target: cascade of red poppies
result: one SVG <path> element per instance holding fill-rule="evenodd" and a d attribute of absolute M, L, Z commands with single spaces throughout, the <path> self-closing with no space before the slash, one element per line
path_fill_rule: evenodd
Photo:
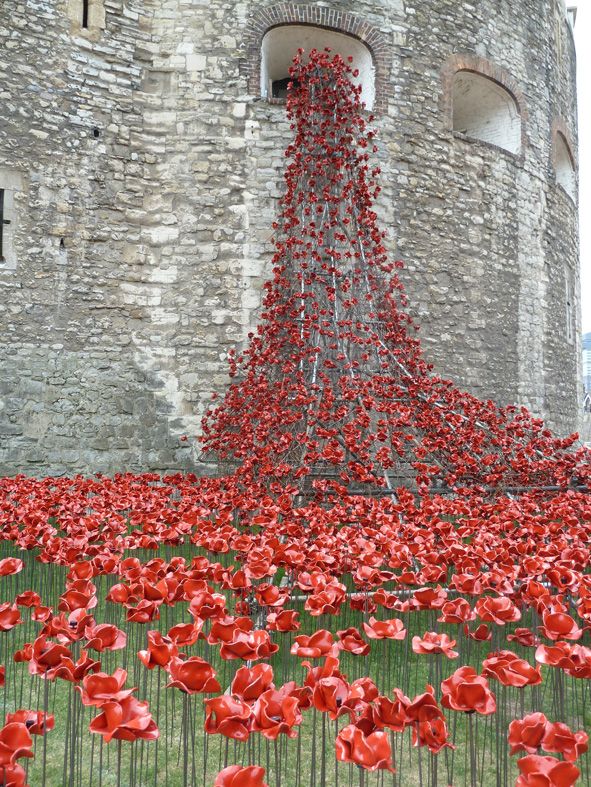
<path fill-rule="evenodd" d="M 402 263 L 389 261 L 372 203 L 380 192 L 375 180 L 380 170 L 370 164 L 371 152 L 375 153 L 374 132 L 368 129 L 359 88 L 349 79 L 355 74 L 339 55 L 315 51 L 297 54 L 292 70 L 287 112 L 296 136 L 287 149 L 286 190 L 278 223 L 273 278 L 267 284 L 261 323 L 243 354 L 231 357 L 230 373 L 234 380 L 221 404 L 208 412 L 203 425 L 204 454 L 239 464 L 239 478 L 246 484 L 258 479 L 301 487 L 361 489 L 365 485 L 392 488 L 412 473 L 420 490 L 436 481 L 450 486 L 562 484 L 572 475 L 576 457 L 565 452 L 577 439 L 556 440 L 539 419 L 534 419 L 525 409 L 501 408 L 466 393 L 432 373 L 422 356 L 415 325 L 404 309 L 406 301 L 396 270 Z"/>

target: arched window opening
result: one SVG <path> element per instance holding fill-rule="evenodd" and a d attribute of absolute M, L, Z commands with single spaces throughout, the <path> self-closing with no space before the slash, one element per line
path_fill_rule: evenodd
<path fill-rule="evenodd" d="M 274 98 L 287 99 L 288 84 L 292 81 L 294 89 L 298 84 L 298 80 L 292 80 L 288 77 L 272 81 L 272 97 Z"/>
<path fill-rule="evenodd" d="M 459 71 L 454 75 L 452 96 L 453 108 L 453 130 L 473 139 L 479 140 L 506 150 L 512 153 L 519 153 L 521 148 L 521 119 L 518 105 L 511 93 L 493 80 L 480 74 L 469 71 Z"/>
<path fill-rule="evenodd" d="M 362 87 L 361 98 L 368 109 L 372 109 L 375 99 L 375 68 L 371 52 L 360 40 L 335 31 L 309 25 L 290 25 L 277 26 L 268 31 L 263 38 L 261 50 L 261 94 L 265 97 L 286 98 L 289 80 L 289 69 L 299 48 L 309 51 L 313 49 L 322 50 L 328 46 L 333 53 L 338 53 L 345 59 L 349 57 L 353 58 L 352 66 L 359 71 L 359 75 L 351 80 Z"/>
<path fill-rule="evenodd" d="M 555 171 L 556 181 L 566 192 L 573 200 L 576 200 L 576 178 L 574 162 L 566 138 L 558 131 L 555 137 Z"/>

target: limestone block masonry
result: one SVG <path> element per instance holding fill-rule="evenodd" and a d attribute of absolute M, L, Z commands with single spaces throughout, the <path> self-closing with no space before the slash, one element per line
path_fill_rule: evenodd
<path fill-rule="evenodd" d="M 261 47 L 265 32 L 280 25 L 315 27 L 354 38 L 369 49 L 373 62 L 382 192 L 377 206 L 393 257 L 405 260 L 404 280 L 426 353 L 436 369 L 481 397 L 525 404 L 563 434 L 576 428 L 579 372 L 579 278 L 577 236 L 575 54 L 563 0 L 351 0 L 281 3 L 251 0 L 88 0 L 3 0 L 0 24 L 0 186 L 5 204 L 0 269 L 0 473 L 43 474 L 200 469 L 194 448 L 178 437 L 195 434 L 212 392 L 225 390 L 227 349 L 245 341 L 257 318 L 272 249 L 270 227 L 276 214 L 290 133 L 281 99 L 262 96 Z M 515 152 L 502 146 L 509 127 Z M 462 95 L 462 111 L 454 113 L 454 96 Z M 472 108 L 484 116 L 465 120 Z"/>

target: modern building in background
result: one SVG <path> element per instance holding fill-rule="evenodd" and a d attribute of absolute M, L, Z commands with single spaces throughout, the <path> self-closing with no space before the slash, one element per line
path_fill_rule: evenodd
<path fill-rule="evenodd" d="M 286 163 L 283 151 L 291 138 L 284 97 L 289 64 L 298 47 L 328 47 L 355 60 L 364 96 L 378 127 L 382 191 L 376 205 L 392 258 L 405 260 L 402 276 L 428 359 L 435 369 L 481 397 L 529 406 L 561 434 L 575 429 L 580 408 L 581 365 L 577 207 L 577 135 L 573 15 L 561 0 L 419 0 L 344 0 L 324 2 L 272 2 L 262 0 L 3 0 L 0 30 L 0 472 L 59 473 L 196 468 L 196 451 L 178 437 L 196 433 L 213 389 L 222 393 L 228 382 L 226 363 L 229 347 L 243 344 L 256 324 L 273 248 L 271 238 Z"/>

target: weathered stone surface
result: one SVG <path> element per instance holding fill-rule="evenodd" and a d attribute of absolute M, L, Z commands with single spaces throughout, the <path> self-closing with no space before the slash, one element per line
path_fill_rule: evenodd
<path fill-rule="evenodd" d="M 472 4 L 450 0 L 345 0 L 333 4 L 216 0 L 92 0 L 91 29 L 81 29 L 74 0 L 39 0 L 34 4 L 3 0 L 0 28 L 0 170 L 20 184 L 14 192 L 14 264 L 0 264 L 0 472 L 57 473 L 193 468 L 197 458 L 178 436 L 195 433 L 212 391 L 225 388 L 227 349 L 245 340 L 256 321 L 271 254 L 271 224 L 276 214 L 290 132 L 283 105 L 258 96 L 258 53 L 266 25 L 303 19 L 352 32 L 374 48 L 382 193 L 377 208 L 393 255 L 406 261 L 403 277 L 427 355 L 436 368 L 480 396 L 527 404 L 563 433 L 576 427 L 579 345 L 578 262 L 576 206 L 554 177 L 554 135 L 558 128 L 574 147 L 576 128 L 573 43 L 560 0 L 485 0 Z M 522 152 L 515 155 L 451 131 L 450 70 L 461 58 L 503 82 L 519 99 L 523 132 Z"/>

